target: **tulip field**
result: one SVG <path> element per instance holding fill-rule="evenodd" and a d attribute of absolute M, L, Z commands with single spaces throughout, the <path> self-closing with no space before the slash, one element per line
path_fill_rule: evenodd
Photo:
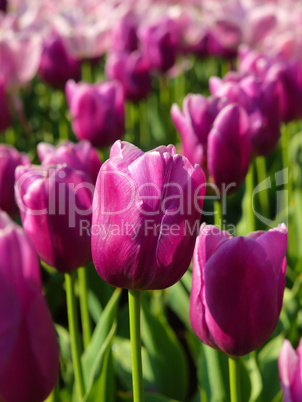
<path fill-rule="evenodd" d="M 298 0 L 123 0 L 0 0 L 0 402 L 302 402 L 302 3 Z"/>

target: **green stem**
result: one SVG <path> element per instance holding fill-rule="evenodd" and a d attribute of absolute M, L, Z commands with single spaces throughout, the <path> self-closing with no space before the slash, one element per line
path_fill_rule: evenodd
<path fill-rule="evenodd" d="M 290 129 L 289 124 L 287 125 L 283 125 L 281 132 L 281 139 L 282 153 L 283 169 L 287 169 L 287 172 L 284 171 L 284 208 L 287 208 L 288 204 L 288 200 L 290 200 L 291 193 L 290 177 L 290 173 L 289 168 L 290 164 L 289 157 L 289 151 L 290 133 Z"/>
<path fill-rule="evenodd" d="M 129 290 L 128 295 L 129 307 L 130 329 L 131 346 L 132 366 L 133 393 L 133 402 L 144 402 L 143 376 L 142 371 L 141 346 L 140 323 L 140 314 L 141 292 L 138 290 Z"/>
<path fill-rule="evenodd" d="M 265 158 L 263 157 L 257 157 L 255 160 L 255 164 L 257 172 L 257 180 L 259 184 L 267 179 L 266 162 Z M 269 195 L 267 186 L 263 186 L 265 187 L 258 193 L 259 195 L 259 200 L 261 208 L 262 214 L 267 218 L 269 218 Z"/>
<path fill-rule="evenodd" d="M 230 390 L 231 402 L 239 402 L 241 401 L 240 392 L 240 360 L 239 358 L 235 358 L 229 357 L 229 370 Z"/>
<path fill-rule="evenodd" d="M 254 181 L 254 167 L 253 162 L 251 162 L 250 167 L 248 173 L 246 177 L 246 194 L 248 197 L 248 206 L 247 217 L 249 232 L 252 232 L 256 230 L 256 221 L 254 212 L 253 207 L 253 201 Z"/>
<path fill-rule="evenodd" d="M 217 200 L 215 201 L 214 202 L 214 221 L 216 226 L 221 229 L 222 225 L 222 205 L 220 201 L 221 200 Z"/>
<path fill-rule="evenodd" d="M 83 267 L 78 269 L 79 292 L 80 304 L 81 317 L 83 334 L 84 348 L 86 349 L 88 346 L 90 342 L 91 336 L 91 322 L 88 308 L 87 293 L 87 268 Z"/>
<path fill-rule="evenodd" d="M 68 320 L 70 336 L 72 357 L 73 362 L 74 370 L 75 381 L 77 386 L 80 399 L 82 399 L 85 393 L 84 379 L 83 374 L 81 362 L 80 341 L 78 329 L 78 324 L 76 307 L 75 286 L 76 272 L 69 273 L 71 274 L 66 273 L 65 276 L 66 296 L 67 300 L 67 306 Z"/>
<path fill-rule="evenodd" d="M 81 72 L 82 78 L 81 76 L 82 81 L 84 81 L 88 83 L 93 83 L 92 68 L 91 63 L 88 61 L 82 61 L 81 68 Z"/>

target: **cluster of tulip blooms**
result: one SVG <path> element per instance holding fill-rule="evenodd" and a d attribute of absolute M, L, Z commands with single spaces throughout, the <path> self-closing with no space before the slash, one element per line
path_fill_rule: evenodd
<path fill-rule="evenodd" d="M 261 223 L 254 218 L 253 187 L 277 171 L 274 161 L 281 159 L 284 191 L 296 208 L 302 194 L 289 167 L 289 153 L 294 154 L 293 139 L 287 127 L 295 127 L 302 116 L 301 6 L 299 2 L 215 1 L 180 1 L 176 2 L 67 0 L 61 1 L 0 0 L 0 134 L 0 212 L 0 400 L 7 402 L 76 401 L 133 401 L 154 400 L 232 400 L 281 399 L 279 380 L 271 388 L 264 357 L 279 373 L 284 402 L 302 401 L 302 344 L 294 351 L 302 334 L 296 317 L 286 325 L 280 324 L 280 313 L 288 318 L 282 300 L 289 300 L 290 309 L 300 313 L 301 254 L 290 250 L 287 269 L 288 230 L 285 223 L 286 197 L 282 199 L 282 211 L 270 225 Z M 179 133 L 181 143 L 152 147 L 136 133 L 146 116 L 140 108 L 144 101 L 150 114 L 157 105 L 147 103 L 153 95 L 159 97 L 159 110 L 166 135 L 162 143 L 168 144 Z M 211 67 L 214 58 L 216 64 L 231 70 L 217 77 L 209 73 L 207 95 L 185 93 L 173 98 L 170 82 L 184 82 L 198 64 Z M 52 128 L 52 116 L 31 115 L 29 100 L 41 109 L 42 95 L 49 92 L 49 104 L 61 96 L 64 100 L 59 111 L 59 143 L 45 132 L 45 119 Z M 238 237 L 223 228 L 224 218 L 230 219 L 224 208 L 237 198 L 243 203 L 242 220 L 246 224 Z M 66 287 L 67 321 L 61 305 L 58 322 L 68 322 L 69 332 L 61 325 L 54 325 L 46 288 L 49 283 L 56 288 L 54 298 Z M 266 219 L 272 218 L 270 200 L 276 196 L 265 187 L 256 201 Z M 206 196 L 213 197 L 213 187 L 217 196 L 213 203 L 216 226 L 202 212 L 210 206 Z M 198 367 L 198 378 L 187 384 L 189 366 Z M 132 359 L 132 387 L 128 387 L 126 359 Z M 123 305 L 122 289 L 128 289 L 129 307 Z M 301 235 L 296 222 L 288 228 Z M 62 366 L 71 358 L 72 364 L 69 371 Z M 226 356 L 229 360 L 229 375 L 224 370 Z M 35 118 L 43 127 L 35 130 Z M 96 282 L 92 270 L 102 278 Z M 187 335 L 178 335 L 177 326 Z M 95 296 L 103 291 L 111 296 Z M 180 338 L 190 352 L 185 353 Z M 302 145 L 296 141 L 299 156 Z M 195 83 L 201 81 L 196 71 Z M 124 310 L 129 316 L 126 326 Z"/>

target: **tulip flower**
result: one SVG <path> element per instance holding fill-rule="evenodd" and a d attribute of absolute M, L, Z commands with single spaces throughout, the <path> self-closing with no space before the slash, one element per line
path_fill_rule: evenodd
<path fill-rule="evenodd" d="M 193 255 L 193 269 L 192 288 L 190 300 L 190 318 L 193 329 L 202 342 L 231 356 L 242 356 L 262 346 L 272 334 L 277 324 L 282 305 L 285 282 L 287 239 L 287 227 L 283 223 L 274 229 L 270 229 L 266 232 L 261 231 L 251 233 L 245 237 L 233 237 L 227 232 L 221 231 L 215 226 L 202 226 Z"/>
<path fill-rule="evenodd" d="M 181 137 L 182 147 L 182 152 L 189 160 L 193 164 L 199 164 L 206 170 L 207 152 L 207 147 L 208 135 L 211 129 L 215 119 L 221 107 L 221 103 L 219 99 L 214 97 L 208 98 L 201 95 L 188 94 L 183 102 L 183 111 L 181 112 L 178 106 L 174 103 L 171 109 L 171 117 L 174 124 Z"/>
<path fill-rule="evenodd" d="M 116 24 L 111 33 L 112 47 L 113 52 L 132 52 L 138 49 L 138 40 L 137 33 L 138 23 L 138 19 L 136 15 L 130 12 L 129 12 Z"/>
<path fill-rule="evenodd" d="M 301 400 L 302 390 L 302 382 L 301 378 L 302 366 L 302 338 L 296 351 L 294 350 L 290 342 L 286 339 L 283 342 L 279 355 L 278 362 L 280 379 L 283 392 L 283 402 L 298 402 Z"/>
<path fill-rule="evenodd" d="M 233 72 L 226 75 L 223 80 L 216 77 L 210 77 L 210 89 L 212 95 L 237 103 L 244 108 L 248 114 L 250 122 L 250 128 L 249 133 L 252 145 L 253 154 L 259 156 L 265 156 L 273 150 L 278 142 L 280 137 L 280 128 L 279 109 L 278 86 L 277 80 L 266 81 L 262 82 L 259 78 L 249 75 L 239 75 Z"/>
<path fill-rule="evenodd" d="M 101 165 L 101 160 L 96 150 L 91 145 L 89 141 L 83 140 L 76 144 L 69 141 L 64 141 L 56 147 L 47 143 L 39 143 L 37 149 L 39 158 L 43 166 L 54 164 L 61 164 L 65 163 L 73 169 L 82 171 L 90 178 L 92 183 L 95 184 Z"/>
<path fill-rule="evenodd" d="M 165 16 L 151 23 L 145 23 L 141 25 L 138 34 L 142 44 L 143 51 L 150 65 L 153 69 L 165 72 L 175 65 L 179 44 L 179 40 L 178 27 L 176 22 L 167 16 Z"/>
<path fill-rule="evenodd" d="M 18 167 L 16 171 L 16 184 L 15 191 L 24 229 L 31 240 L 40 258 L 49 265 L 64 273 L 72 271 L 91 262 L 90 234 L 87 228 L 91 223 L 91 210 L 93 190 L 93 185 L 84 172 L 76 171 L 65 165 L 49 165 L 45 167 L 36 166 Z"/>
<path fill-rule="evenodd" d="M 286 61 L 286 60 L 274 57 L 269 57 L 258 52 L 242 46 L 239 53 L 239 71 L 242 73 L 247 73 L 251 72 L 259 77 L 262 82 L 268 86 L 273 82 L 277 84 L 277 92 L 279 103 L 279 114 L 282 122 L 287 122 L 302 118 L 302 68 L 300 62 L 296 61 Z"/>
<path fill-rule="evenodd" d="M 101 148 L 106 147 L 112 144 L 124 134 L 125 119 L 124 112 L 124 98 L 122 86 L 117 82 L 109 82 L 99 83 L 94 85 L 85 83 L 76 84 L 72 79 L 66 83 L 66 95 L 72 119 L 72 125 L 75 135 L 79 140 L 86 139 L 90 141 L 95 146 Z"/>
<path fill-rule="evenodd" d="M 11 126 L 12 120 L 11 114 L 9 106 L 8 99 L 6 92 L 6 84 L 4 78 L 0 77 L 0 108 L 1 112 L 0 117 L 0 132 L 4 131 Z"/>
<path fill-rule="evenodd" d="M 56 384 L 59 374 L 59 350 L 54 329 L 46 302 L 42 293 L 42 287 L 39 262 L 33 247 L 21 227 L 17 225 L 2 211 L 0 215 L 0 251 L 1 255 L 0 266 L 0 349 L 1 358 L 0 367 L 0 399 L 9 402 L 41 402 L 46 399 Z"/>
<path fill-rule="evenodd" d="M 7 0 L 0 0 L 0 11 L 3 11 L 1 12 L 5 13 L 7 12 L 8 2 Z"/>
<path fill-rule="evenodd" d="M 116 53 L 108 55 L 106 66 L 106 75 L 111 80 L 116 80 L 120 82 L 123 88 L 125 96 L 128 99 L 136 102 L 146 97 L 151 90 L 151 82 L 150 67 L 147 61 L 139 51 L 137 51 L 130 53 Z"/>
<path fill-rule="evenodd" d="M 13 217 L 18 215 L 19 211 L 17 205 L 15 201 L 14 186 L 15 180 L 15 170 L 17 166 L 22 165 L 26 165 L 30 163 L 29 158 L 24 154 L 20 153 L 14 148 L 8 145 L 4 144 L 0 144 L 0 209 L 6 212 Z"/>
<path fill-rule="evenodd" d="M 166 288 L 174 284 L 183 276 L 189 265 L 200 220 L 205 188 L 205 177 L 202 169 L 196 164 L 194 168 L 185 157 L 175 154 L 174 146 L 162 146 L 145 153 L 130 143 L 117 141 L 112 147 L 109 159 L 102 165 L 98 178 L 93 202 L 92 253 L 94 263 L 99 276 L 112 286 L 138 290 Z"/>
<path fill-rule="evenodd" d="M 56 88 L 64 88 L 66 82 L 70 79 L 77 81 L 81 79 L 81 66 L 80 62 L 67 52 L 66 48 L 62 39 L 58 34 L 51 34 L 44 40 L 43 47 L 39 69 L 39 75 L 47 83 Z"/>

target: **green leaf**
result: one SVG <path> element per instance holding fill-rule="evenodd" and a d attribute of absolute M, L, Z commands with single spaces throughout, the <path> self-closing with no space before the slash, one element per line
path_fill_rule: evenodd
<path fill-rule="evenodd" d="M 259 369 L 262 375 L 263 383 L 263 401 L 272 401 L 276 396 L 280 390 L 279 374 L 278 369 L 278 357 L 282 344 L 284 338 L 282 334 L 281 334 L 271 340 L 262 348 L 258 354 Z"/>
<path fill-rule="evenodd" d="M 152 393 L 145 393 L 144 397 L 144 401 L 147 402 L 177 402 L 177 400 L 168 398 L 163 395 Z M 122 393 L 120 392 L 117 397 L 117 402 L 133 402 L 133 398 L 132 394 L 126 393 Z"/>
<path fill-rule="evenodd" d="M 228 360 L 227 356 L 221 353 L 206 345 L 201 342 L 201 349 L 200 351 L 197 372 L 198 379 L 201 390 L 205 392 L 207 401 L 216 402 L 222 402 L 227 400 L 228 380 Z"/>
<path fill-rule="evenodd" d="M 247 374 L 249 378 L 251 390 L 250 391 L 249 401 L 252 402 L 260 401 L 261 399 L 261 395 L 263 387 L 261 374 L 259 369 L 258 366 L 256 358 L 256 354 L 257 353 L 254 352 L 242 357 L 241 360 L 242 365 L 245 367 Z"/>
<path fill-rule="evenodd" d="M 180 319 L 184 324 L 187 328 L 191 330 L 191 326 L 189 314 L 190 302 L 190 297 L 188 292 L 186 288 L 181 280 L 167 290 L 165 294 L 166 301 L 169 306 Z"/>
<path fill-rule="evenodd" d="M 117 315 L 118 306 L 121 293 L 121 289 L 116 289 L 113 294 L 111 298 L 106 306 L 94 331 L 89 345 L 82 357 L 82 360 L 84 379 L 86 385 L 86 390 L 93 379 L 94 379 L 97 361 L 101 359 L 99 355 L 101 350 L 105 353 L 103 346 L 106 341 L 108 341 L 108 337 L 109 333 L 112 333 L 112 329 L 115 319 Z"/>
<path fill-rule="evenodd" d="M 131 351 L 131 347 L 130 340 L 116 336 L 113 343 L 112 347 L 114 364 L 116 374 L 120 384 L 126 390 L 132 392 L 132 374 Z M 151 365 L 149 357 L 145 348 L 142 345 L 142 362 L 143 370 L 144 390 L 150 390 L 154 387 L 155 379 Z"/>
<path fill-rule="evenodd" d="M 113 338 L 116 332 L 117 323 L 115 319 L 112 327 L 108 334 L 108 335 L 97 354 L 94 361 L 93 365 L 91 369 L 90 375 L 86 389 L 86 393 L 84 399 L 85 402 L 91 402 L 95 401 L 106 402 L 111 399 L 107 399 L 107 395 L 111 394 L 110 398 L 114 398 L 111 393 L 112 389 L 109 384 L 112 379 L 108 375 L 108 367 L 109 359 Z M 109 380 L 107 384 L 107 375 Z"/>
<path fill-rule="evenodd" d="M 156 380 L 156 386 L 158 391 L 168 397 L 183 401 L 186 397 L 188 388 L 188 371 L 186 357 L 184 352 L 175 334 L 163 316 L 156 317 L 151 313 L 145 297 L 142 297 L 142 319 L 141 324 L 142 336 L 142 340 L 147 350 Z"/>

